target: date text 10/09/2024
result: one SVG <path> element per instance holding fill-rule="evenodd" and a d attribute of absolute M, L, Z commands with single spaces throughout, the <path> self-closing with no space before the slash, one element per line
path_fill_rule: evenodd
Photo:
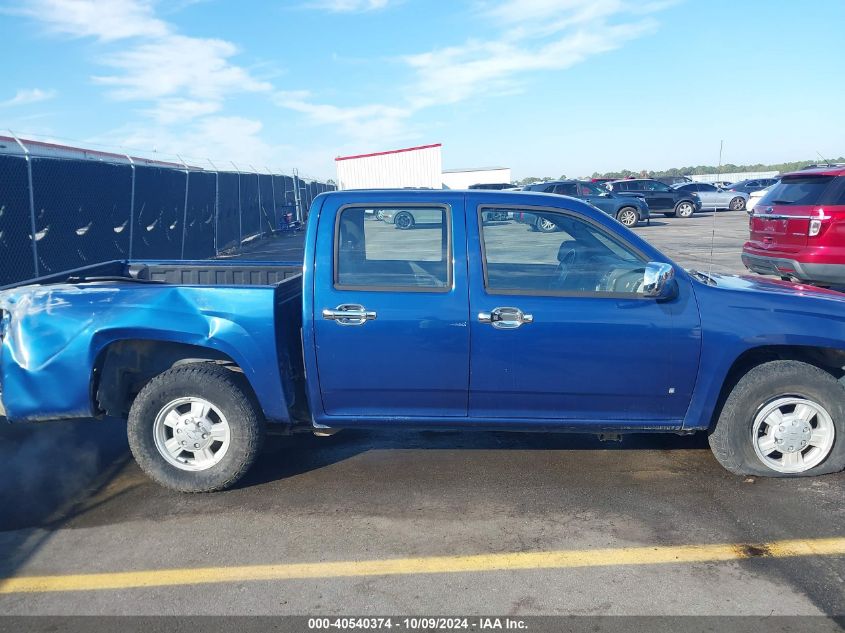
<path fill-rule="evenodd" d="M 474 618 L 423 617 L 419 618 L 364 617 L 356 618 L 308 618 L 308 630 L 379 630 L 383 629 L 432 630 L 527 630 L 527 625 L 524 620 L 513 618 L 488 617 Z"/>

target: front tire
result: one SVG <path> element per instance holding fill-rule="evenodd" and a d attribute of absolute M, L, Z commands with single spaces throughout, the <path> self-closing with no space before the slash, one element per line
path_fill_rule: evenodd
<path fill-rule="evenodd" d="M 535 225 L 537 230 L 543 233 L 552 233 L 558 231 L 558 226 L 552 221 L 546 218 L 542 217 L 538 217 Z"/>
<path fill-rule="evenodd" d="M 617 213 L 617 220 L 626 227 L 631 228 L 637 225 L 639 219 L 637 211 L 632 207 L 624 207 Z"/>
<path fill-rule="evenodd" d="M 243 376 L 214 363 L 196 363 L 173 368 L 153 378 L 139 393 L 131 407 L 127 426 L 130 449 L 137 463 L 150 478 L 165 487 L 181 492 L 211 492 L 229 488 L 240 479 L 254 462 L 262 444 L 264 427 L 263 418 Z"/>
<path fill-rule="evenodd" d="M 687 201 L 681 201 L 676 205 L 675 210 L 675 217 L 682 218 L 688 218 L 692 216 L 695 210 L 694 206 L 691 202 Z"/>
<path fill-rule="evenodd" d="M 738 196 L 730 200 L 729 205 L 730 210 L 738 211 L 744 209 L 746 202 L 744 198 Z"/>
<path fill-rule="evenodd" d="M 717 423 L 709 435 L 709 441 L 715 457 L 726 469 L 735 474 L 777 477 L 811 476 L 838 472 L 845 469 L 845 388 L 832 376 L 818 367 L 800 361 L 770 361 L 753 368 L 738 381 L 725 402 Z"/>

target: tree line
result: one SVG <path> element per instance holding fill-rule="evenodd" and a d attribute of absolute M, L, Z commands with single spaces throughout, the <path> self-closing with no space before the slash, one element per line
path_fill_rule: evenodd
<path fill-rule="evenodd" d="M 652 178 L 668 176 L 699 175 L 721 173 L 761 172 L 771 171 L 786 172 L 798 170 L 809 165 L 827 161 L 819 159 L 779 163 L 775 164 L 747 164 L 743 165 L 725 164 L 720 167 L 712 165 L 702 165 L 673 168 L 662 170 L 645 170 L 635 171 L 624 169 L 620 171 L 602 172 L 594 172 L 591 177 L 596 178 L 613 178 L 618 179 L 630 177 L 645 177 Z M 530 176 L 514 182 L 514 184 L 521 186 L 554 179 L 550 177 L 541 178 Z M 828 160 L 835 163 L 845 163 L 845 157 L 842 156 Z M 567 178 L 563 174 L 559 179 L 563 180 Z"/>

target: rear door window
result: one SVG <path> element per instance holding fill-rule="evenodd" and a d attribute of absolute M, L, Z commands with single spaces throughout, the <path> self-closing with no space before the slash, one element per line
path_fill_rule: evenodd
<path fill-rule="evenodd" d="M 443 207 L 408 206 L 387 208 L 369 207 L 353 207 L 342 209 L 338 216 L 335 238 L 335 288 L 340 289 L 385 290 L 401 288 L 408 291 L 447 291 L 451 283 L 451 268 L 449 264 L 450 236 L 450 220 L 448 210 Z M 378 214 L 365 212 L 376 209 L 382 213 L 383 220 L 378 220 Z"/>

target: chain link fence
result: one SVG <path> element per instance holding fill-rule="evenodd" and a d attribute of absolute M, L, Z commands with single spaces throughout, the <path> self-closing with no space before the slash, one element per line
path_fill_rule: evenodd
<path fill-rule="evenodd" d="M 138 164 L 127 157 L 125 163 L 29 155 L 0 154 L 0 287 L 113 259 L 208 259 L 225 252 L 237 251 L 244 242 L 273 233 L 289 215 L 302 220 L 316 194 L 336 189 L 333 185 L 284 175 L 249 172 L 217 171 Z"/>

